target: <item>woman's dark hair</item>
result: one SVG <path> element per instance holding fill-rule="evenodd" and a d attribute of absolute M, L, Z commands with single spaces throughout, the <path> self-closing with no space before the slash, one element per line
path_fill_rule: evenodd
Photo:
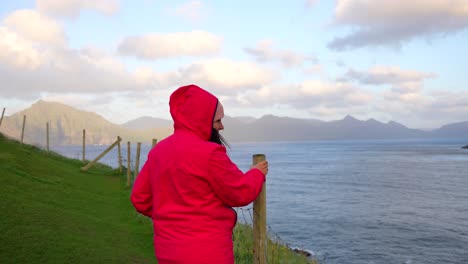
<path fill-rule="evenodd" d="M 230 146 L 226 139 L 219 133 L 219 131 L 213 128 L 212 129 L 211 136 L 209 140 L 211 142 L 213 142 L 228 148 L 230 148 Z M 213 119 L 212 117 L 213 122 L 216 120 L 214 120 L 216 113 L 219 103 L 219 100 L 217 100 L 215 110 L 213 114 Z"/>
<path fill-rule="evenodd" d="M 225 147 L 230 148 L 230 146 L 226 139 L 219 133 L 219 131 L 213 128 L 212 129 L 211 137 L 209 141 L 212 142 L 219 144 Z"/>

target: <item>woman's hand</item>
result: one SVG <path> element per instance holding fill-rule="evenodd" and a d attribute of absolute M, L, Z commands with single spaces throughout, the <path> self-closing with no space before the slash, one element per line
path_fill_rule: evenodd
<path fill-rule="evenodd" d="M 256 164 L 257 165 L 252 165 L 251 168 L 252 169 L 256 168 L 260 170 L 264 175 L 267 175 L 268 171 L 268 162 L 266 161 L 262 161 Z"/>

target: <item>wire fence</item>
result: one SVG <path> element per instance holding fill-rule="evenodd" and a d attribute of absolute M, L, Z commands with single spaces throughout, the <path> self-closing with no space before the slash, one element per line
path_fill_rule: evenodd
<path fill-rule="evenodd" d="M 305 263 L 319 263 L 313 253 L 303 249 L 302 245 L 294 245 L 285 240 L 267 223 L 267 231 L 268 241 L 266 250 L 265 254 L 267 257 L 267 263 L 278 264 L 300 263 L 304 263 L 304 260 L 308 261 Z M 245 225 L 252 226 L 253 221 L 255 212 L 254 208 L 250 206 L 245 207 L 240 207 L 234 208 L 237 214 L 238 222 Z M 292 249 L 295 255 L 290 254 Z M 325 260 L 323 257 L 321 260 Z"/>

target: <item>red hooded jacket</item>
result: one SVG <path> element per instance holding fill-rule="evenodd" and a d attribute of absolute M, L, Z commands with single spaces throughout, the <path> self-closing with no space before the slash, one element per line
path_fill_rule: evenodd
<path fill-rule="evenodd" d="M 159 264 L 172 263 L 234 263 L 232 232 L 238 217 L 232 207 L 245 206 L 253 201 L 260 193 L 265 176 L 259 169 L 252 169 L 243 174 L 227 155 L 225 147 L 209 141 L 213 126 L 213 120 L 218 102 L 216 97 L 195 85 L 188 85 L 178 89 L 170 97 L 170 112 L 174 121 L 174 133 L 157 144 L 151 151 L 135 182 L 131 196 L 131 201 L 138 212 L 152 218 L 154 231 L 154 245 L 156 257 Z"/>

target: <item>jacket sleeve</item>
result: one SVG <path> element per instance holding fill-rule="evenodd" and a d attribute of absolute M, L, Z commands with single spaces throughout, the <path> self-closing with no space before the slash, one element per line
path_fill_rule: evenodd
<path fill-rule="evenodd" d="M 148 160 L 142 168 L 134 184 L 131 195 L 131 201 L 136 210 L 140 213 L 148 217 L 152 217 L 152 210 L 153 206 L 152 201 L 152 191 L 150 180 L 150 173 Z"/>
<path fill-rule="evenodd" d="M 208 180 L 217 196 L 227 205 L 231 207 L 238 207 L 247 205 L 256 199 L 262 188 L 266 176 L 258 169 L 252 169 L 244 173 L 233 163 L 227 155 L 225 147 L 219 146 L 211 153 L 209 163 L 209 171 Z"/>

